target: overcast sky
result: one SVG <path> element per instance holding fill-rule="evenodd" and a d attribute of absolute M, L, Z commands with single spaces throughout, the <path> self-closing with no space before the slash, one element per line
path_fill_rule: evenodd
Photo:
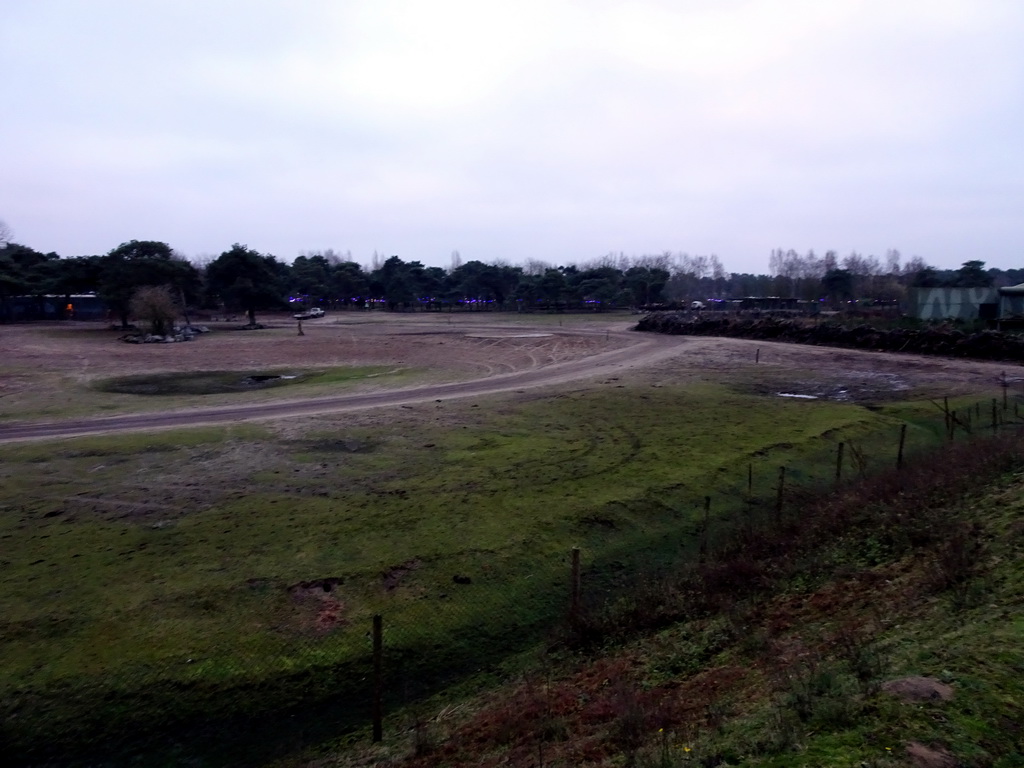
<path fill-rule="evenodd" d="M 20 243 L 66 256 L 103 253 L 130 239 L 162 240 L 189 257 L 218 254 L 236 241 L 289 261 L 301 252 L 334 248 L 367 265 L 374 251 L 447 268 L 456 249 L 464 260 L 582 262 L 613 252 L 717 254 L 729 271 L 766 272 L 773 247 L 883 255 L 890 247 L 943 268 L 976 258 L 998 267 L 1024 267 L 1024 0 L 680 0 L 661 2 L 491 0 L 0 0 L 0 215 Z"/>

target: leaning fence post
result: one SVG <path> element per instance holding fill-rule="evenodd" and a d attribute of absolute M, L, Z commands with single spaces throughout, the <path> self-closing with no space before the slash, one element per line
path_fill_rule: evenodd
<path fill-rule="evenodd" d="M 777 518 L 781 518 L 784 496 L 785 477 L 786 471 L 785 466 L 781 466 L 779 472 L 779 480 L 777 490 L 776 508 L 775 511 Z"/>
<path fill-rule="evenodd" d="M 759 362 L 760 349 L 758 348 L 757 347 L 755 354 L 755 364 L 758 364 Z"/>
<path fill-rule="evenodd" d="M 705 562 L 708 550 L 709 524 L 710 510 L 711 500 L 710 496 L 705 496 L 704 501 L 704 515 L 701 535 L 700 550 L 699 555 L 701 563 Z"/>
<path fill-rule="evenodd" d="M 381 614 L 374 614 L 373 619 L 373 680 L 372 723 L 373 732 L 372 737 L 372 742 L 381 742 L 383 737 L 382 716 L 382 691 L 383 687 L 382 676 L 382 618 Z"/>
<path fill-rule="evenodd" d="M 992 402 L 992 428 L 994 434 L 998 426 L 998 422 L 997 399 L 993 397 Z"/>
<path fill-rule="evenodd" d="M 837 449 L 837 454 L 835 476 L 835 481 L 836 485 L 839 485 L 841 481 L 843 459 L 845 444 L 840 442 Z"/>
<path fill-rule="evenodd" d="M 581 583 L 580 560 L 580 551 L 578 547 L 573 547 L 571 551 L 571 584 L 570 607 L 570 620 L 574 620 L 578 618 L 580 611 Z"/>
<path fill-rule="evenodd" d="M 905 440 L 907 429 L 907 424 L 903 423 L 901 426 L 898 451 L 897 460 L 897 469 L 901 469 L 903 465 Z"/>

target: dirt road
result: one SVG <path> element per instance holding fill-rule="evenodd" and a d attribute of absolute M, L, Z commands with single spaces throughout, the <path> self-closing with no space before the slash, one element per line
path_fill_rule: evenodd
<path fill-rule="evenodd" d="M 10 423 L 0 426 L 0 442 L 62 438 L 85 435 L 189 427 L 247 420 L 265 420 L 398 406 L 422 402 L 481 396 L 522 389 L 556 385 L 579 379 L 605 376 L 623 369 L 651 365 L 676 355 L 687 340 L 668 336 L 615 332 L 616 340 L 624 346 L 571 360 L 463 381 L 376 392 L 242 405 L 202 408 L 95 418 L 36 423 Z M 614 332 L 605 333 L 606 340 Z"/>

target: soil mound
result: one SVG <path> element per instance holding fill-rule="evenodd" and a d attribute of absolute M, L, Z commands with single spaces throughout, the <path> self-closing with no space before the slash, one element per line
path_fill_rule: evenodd
<path fill-rule="evenodd" d="M 849 327 L 833 322 L 816 323 L 803 319 L 790 319 L 773 317 L 747 318 L 695 316 L 686 312 L 659 312 L 646 315 L 637 325 L 637 330 L 682 335 L 725 336 L 796 343 L 845 347 L 878 351 L 900 352 L 991 360 L 1024 362 L 1024 337 L 992 330 L 969 334 L 949 327 L 881 330 L 865 324 Z"/>
<path fill-rule="evenodd" d="M 887 681 L 882 686 L 883 690 L 905 701 L 931 701 L 940 700 L 947 701 L 953 699 L 953 689 L 949 686 L 934 678 L 914 676 Z"/>
<path fill-rule="evenodd" d="M 917 742 L 910 742 L 906 747 L 907 754 L 911 759 L 915 768 L 957 768 L 960 764 L 956 758 L 945 750 L 932 748 Z"/>

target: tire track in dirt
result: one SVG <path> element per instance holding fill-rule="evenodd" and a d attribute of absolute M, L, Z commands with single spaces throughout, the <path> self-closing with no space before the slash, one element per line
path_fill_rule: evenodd
<path fill-rule="evenodd" d="M 586 445 L 560 459 L 553 460 L 549 457 L 524 460 L 492 473 L 495 477 L 506 478 L 529 475 L 531 486 L 542 487 L 565 481 L 567 474 L 575 481 L 599 477 L 628 465 L 636 459 L 643 447 L 640 437 L 632 430 L 602 421 L 591 421 L 585 436 Z"/>

